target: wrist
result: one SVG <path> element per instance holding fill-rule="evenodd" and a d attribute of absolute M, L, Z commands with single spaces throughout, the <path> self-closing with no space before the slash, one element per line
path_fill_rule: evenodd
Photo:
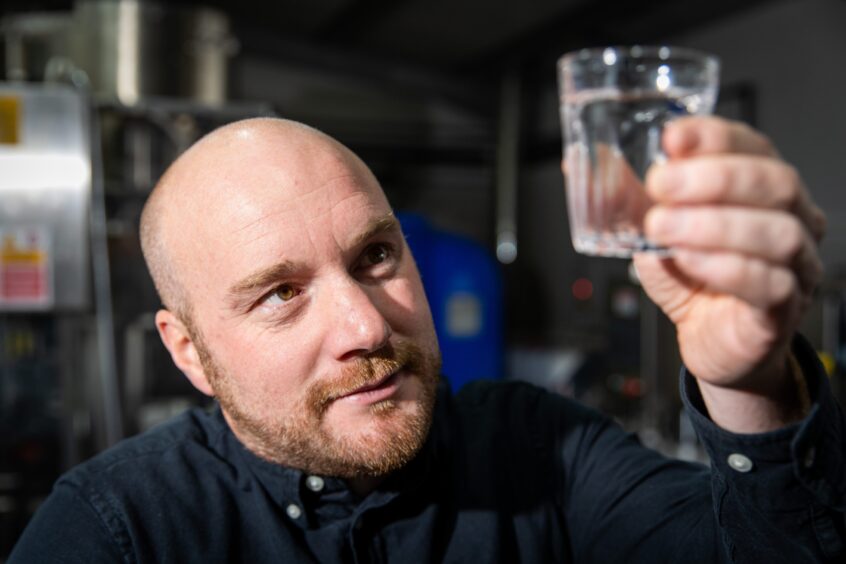
<path fill-rule="evenodd" d="M 712 384 L 706 381 L 697 379 L 698 386 L 709 415 L 713 422 L 728 431 L 741 434 L 763 433 L 783 427 L 802 419 L 810 410 L 810 401 L 807 387 L 801 368 L 790 350 L 786 350 L 782 353 L 744 380 L 744 384 L 729 387 Z"/>

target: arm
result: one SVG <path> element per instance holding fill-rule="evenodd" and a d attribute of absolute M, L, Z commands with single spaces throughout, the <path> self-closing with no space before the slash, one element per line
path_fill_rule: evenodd
<path fill-rule="evenodd" d="M 843 562 L 846 558 L 846 533 L 844 529 L 846 512 L 846 422 L 842 411 L 832 396 L 827 379 L 812 348 L 800 338 L 793 342 L 793 352 L 803 373 L 812 403 L 807 416 L 802 420 L 781 429 L 757 434 L 736 434 L 725 431 L 710 420 L 696 381 L 688 372 L 682 372 L 683 399 L 693 422 L 712 460 L 714 514 L 720 525 L 722 540 L 733 562 Z"/>
<path fill-rule="evenodd" d="M 650 169 L 645 186 L 657 204 L 649 213 L 644 224 L 649 238 L 674 249 L 672 260 L 661 260 L 651 256 L 636 256 L 636 265 L 646 291 L 676 325 L 680 350 L 685 364 L 697 379 L 701 394 L 712 420 L 726 430 L 738 433 L 761 433 L 782 427 L 803 417 L 795 381 L 790 370 L 789 346 L 823 271 L 816 247 L 824 231 L 825 217 L 814 204 L 796 171 L 780 159 L 774 147 L 762 135 L 743 125 L 716 118 L 682 118 L 668 125 L 662 142 L 670 161 Z"/>
<path fill-rule="evenodd" d="M 563 460 L 561 494 L 575 562 L 677 563 L 790 564 L 842 562 L 846 556 L 844 514 L 846 507 L 846 423 L 811 349 L 799 339 L 793 348 L 806 375 L 813 404 L 806 419 L 782 429 L 758 434 L 734 434 L 711 422 L 695 379 L 685 370 L 682 374 L 682 396 L 692 420 L 712 460 L 711 469 L 666 458 L 639 445 L 636 438 L 600 416 L 569 406 L 560 423 Z M 729 457 L 740 453 L 752 464 L 740 472 L 729 463 Z"/>
<path fill-rule="evenodd" d="M 116 563 L 125 561 L 118 546 L 98 515 L 89 503 L 78 495 L 74 488 L 60 482 L 38 510 L 13 549 L 8 564 L 42 563 L 81 564 Z"/>

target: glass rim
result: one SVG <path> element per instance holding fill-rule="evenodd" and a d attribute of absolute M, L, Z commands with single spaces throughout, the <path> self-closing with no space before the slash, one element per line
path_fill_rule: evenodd
<path fill-rule="evenodd" d="M 718 56 L 693 48 L 664 45 L 641 45 L 617 46 L 593 47 L 583 48 L 565 53 L 558 60 L 558 65 L 561 70 L 572 68 L 573 64 L 597 60 L 605 60 L 608 66 L 615 64 L 618 59 L 631 59 L 650 58 L 661 60 L 670 60 L 674 58 L 679 58 L 694 61 L 699 60 L 709 69 L 719 69 L 720 61 Z"/>

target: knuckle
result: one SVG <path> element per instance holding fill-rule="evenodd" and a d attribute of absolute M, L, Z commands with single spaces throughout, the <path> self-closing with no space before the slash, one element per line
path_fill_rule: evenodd
<path fill-rule="evenodd" d="M 703 138 L 707 140 L 707 146 L 710 151 L 717 152 L 727 152 L 731 150 L 735 143 L 734 141 L 737 135 L 736 131 L 728 121 L 721 119 L 706 121 L 702 126 Z"/>
<path fill-rule="evenodd" d="M 796 293 L 798 285 L 795 277 L 792 272 L 784 268 L 771 268 L 769 274 L 769 294 L 770 298 L 773 303 L 783 303 L 791 298 Z"/>
<path fill-rule="evenodd" d="M 729 195 L 731 186 L 733 185 L 734 179 L 733 170 L 728 166 L 713 163 L 703 174 L 699 175 L 699 178 L 708 179 L 711 196 L 714 201 L 721 201 L 726 199 Z"/>
<path fill-rule="evenodd" d="M 727 133 L 729 137 L 727 141 L 726 150 L 739 150 L 745 152 L 751 152 L 758 155 L 774 157 L 778 155 L 777 149 L 769 137 L 745 123 L 744 122 L 728 122 Z"/>
<path fill-rule="evenodd" d="M 747 124 L 743 122 L 733 122 L 733 131 L 735 134 L 738 146 L 744 145 L 758 154 L 774 156 L 777 155 L 777 151 L 770 137 Z"/>
<path fill-rule="evenodd" d="M 818 208 L 814 207 L 812 211 L 811 226 L 812 234 L 817 242 L 821 241 L 826 234 L 828 221 L 824 213 Z"/>
<path fill-rule="evenodd" d="M 760 193 L 771 188 L 773 184 L 770 179 L 771 174 L 767 166 L 745 166 L 743 169 L 745 182 L 748 186 L 754 197 L 760 197 Z M 775 191 L 777 197 L 781 187 L 776 182 Z M 738 165 L 739 168 L 743 165 Z"/>
<path fill-rule="evenodd" d="M 783 164 L 782 173 L 783 177 L 782 181 L 777 184 L 781 189 L 779 192 L 780 198 L 780 205 L 785 209 L 790 209 L 794 207 L 798 201 L 802 185 L 802 181 L 799 172 L 794 166 L 787 164 Z"/>
<path fill-rule="evenodd" d="M 771 222 L 778 229 L 771 239 L 775 242 L 774 248 L 775 252 L 775 258 L 784 261 L 789 261 L 798 255 L 804 245 L 805 239 L 805 235 L 804 228 L 801 223 L 796 217 L 788 216 L 777 222 Z"/>
<path fill-rule="evenodd" d="M 699 242 L 712 242 L 723 243 L 730 225 L 726 218 L 723 214 L 716 213 L 708 209 L 690 211 L 685 215 L 689 218 L 684 233 Z"/>
<path fill-rule="evenodd" d="M 743 124 L 743 127 L 751 134 L 755 136 L 760 147 L 760 152 L 767 154 L 775 155 L 777 152 L 775 145 L 769 136 L 761 132 L 754 129 L 750 126 Z"/>
<path fill-rule="evenodd" d="M 733 260 L 728 260 L 718 274 L 719 282 L 725 289 L 737 288 L 741 288 L 747 285 L 750 276 L 754 276 L 754 264 L 749 261 Z"/>

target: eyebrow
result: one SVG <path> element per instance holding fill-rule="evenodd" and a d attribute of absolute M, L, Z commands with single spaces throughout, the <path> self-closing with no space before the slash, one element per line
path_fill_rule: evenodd
<path fill-rule="evenodd" d="M 282 280 L 290 278 L 304 268 L 302 264 L 287 260 L 284 260 L 251 274 L 232 285 L 227 292 L 227 297 L 233 309 L 241 309 L 249 298 L 278 282 Z M 400 231 L 400 225 L 392 212 L 371 222 L 366 229 L 355 237 L 352 242 L 352 248 L 358 247 L 370 239 L 380 234 L 393 231 Z"/>
<path fill-rule="evenodd" d="M 228 302 L 233 309 L 242 309 L 251 297 L 269 287 L 280 280 L 289 278 L 301 268 L 295 263 L 287 260 L 275 264 L 267 268 L 251 274 L 239 281 L 230 287 L 227 293 Z"/>
<path fill-rule="evenodd" d="M 374 237 L 380 234 L 393 231 L 400 231 L 400 224 L 392 212 L 377 219 L 370 223 L 367 229 L 353 239 L 352 248 L 357 247 Z"/>

